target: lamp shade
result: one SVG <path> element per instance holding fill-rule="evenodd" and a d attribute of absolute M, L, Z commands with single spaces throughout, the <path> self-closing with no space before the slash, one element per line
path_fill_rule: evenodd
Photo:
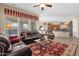
<path fill-rule="evenodd" d="M 44 28 L 42 27 L 39 29 L 42 31 L 44 31 Z"/>

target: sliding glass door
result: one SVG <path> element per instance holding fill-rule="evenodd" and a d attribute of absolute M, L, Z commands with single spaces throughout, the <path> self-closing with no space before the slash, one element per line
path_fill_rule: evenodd
<path fill-rule="evenodd" d="M 31 31 L 36 31 L 36 21 L 31 21 L 30 24 Z"/>
<path fill-rule="evenodd" d="M 29 20 L 27 18 L 23 18 L 21 22 L 22 28 L 22 32 L 26 32 L 29 31 Z"/>
<path fill-rule="evenodd" d="M 16 18 L 12 18 L 6 17 L 5 20 L 5 33 L 9 35 L 17 35 L 18 33 L 18 26 L 19 28 L 18 19 Z"/>

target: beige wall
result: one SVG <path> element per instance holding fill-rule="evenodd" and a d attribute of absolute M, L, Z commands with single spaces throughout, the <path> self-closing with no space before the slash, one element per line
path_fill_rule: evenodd
<path fill-rule="evenodd" d="M 3 33 L 4 31 L 4 6 L 3 8 L 0 4 L 0 28 Z"/>
<path fill-rule="evenodd" d="M 79 38 L 79 17 L 77 16 L 78 17 L 74 17 L 73 20 L 73 36 Z"/>

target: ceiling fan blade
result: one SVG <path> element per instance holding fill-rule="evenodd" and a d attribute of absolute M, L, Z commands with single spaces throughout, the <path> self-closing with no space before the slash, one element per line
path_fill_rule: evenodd
<path fill-rule="evenodd" d="M 46 4 L 45 5 L 45 6 L 50 7 L 52 7 L 52 5 Z"/>
<path fill-rule="evenodd" d="M 37 7 L 41 5 L 36 5 L 32 7 Z"/>

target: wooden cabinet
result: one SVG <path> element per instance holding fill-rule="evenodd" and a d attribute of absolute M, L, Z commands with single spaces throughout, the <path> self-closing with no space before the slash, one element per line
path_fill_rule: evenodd
<path fill-rule="evenodd" d="M 58 24 L 48 24 L 48 28 L 54 30 L 59 30 L 60 29 L 60 25 Z"/>

